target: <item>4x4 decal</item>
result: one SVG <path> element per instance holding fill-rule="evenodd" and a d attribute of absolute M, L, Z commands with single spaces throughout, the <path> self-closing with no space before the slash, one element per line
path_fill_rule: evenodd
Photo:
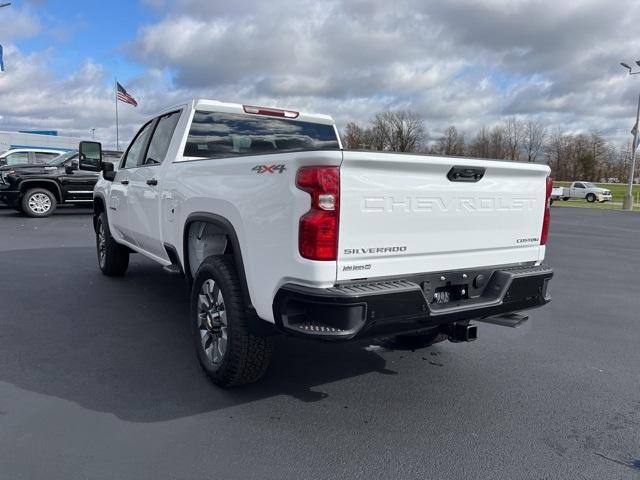
<path fill-rule="evenodd" d="M 257 165 L 251 169 L 259 174 L 270 173 L 272 174 L 277 172 L 281 174 L 287 169 L 283 163 L 278 165 Z"/>

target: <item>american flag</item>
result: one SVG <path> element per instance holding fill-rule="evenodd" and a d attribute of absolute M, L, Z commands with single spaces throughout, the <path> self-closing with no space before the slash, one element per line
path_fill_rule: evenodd
<path fill-rule="evenodd" d="M 116 82 L 117 88 L 117 100 L 133 105 L 135 107 L 137 107 L 138 103 L 137 102 L 119 83 L 120 82 Z"/>

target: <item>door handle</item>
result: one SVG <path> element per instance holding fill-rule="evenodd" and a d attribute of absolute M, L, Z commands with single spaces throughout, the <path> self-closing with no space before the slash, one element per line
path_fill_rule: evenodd
<path fill-rule="evenodd" d="M 158 184 L 158 180 L 156 179 L 149 179 L 146 181 L 147 185 L 156 186 Z"/>
<path fill-rule="evenodd" d="M 129 184 L 129 180 L 128 179 L 124 179 L 123 181 L 122 179 L 120 183 L 124 185 L 128 185 Z"/>

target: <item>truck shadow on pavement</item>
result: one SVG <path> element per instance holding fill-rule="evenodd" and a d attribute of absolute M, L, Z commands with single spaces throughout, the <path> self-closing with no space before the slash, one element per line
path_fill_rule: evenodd
<path fill-rule="evenodd" d="M 0 379 L 24 389 L 69 400 L 94 411 L 109 412 L 129 421 L 148 422 L 162 421 L 220 409 L 279 395 L 289 395 L 305 402 L 320 401 L 328 395 L 313 388 L 338 380 L 370 373 L 395 374 L 385 368 L 385 360 L 374 351 L 368 351 L 355 344 L 323 344 L 278 336 L 270 370 L 259 384 L 224 391 L 212 385 L 201 372 L 192 347 L 188 317 L 188 290 L 183 279 L 166 275 L 154 264 L 137 255 L 133 255 L 129 273 L 123 278 L 106 278 L 98 272 L 93 248 L 53 248 L 0 253 L 0 289 L 3 305 L 0 315 Z"/>

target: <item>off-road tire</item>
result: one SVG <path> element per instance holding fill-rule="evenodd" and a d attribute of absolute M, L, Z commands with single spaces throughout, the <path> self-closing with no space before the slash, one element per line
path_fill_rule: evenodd
<path fill-rule="evenodd" d="M 26 191 L 21 200 L 21 209 L 23 213 L 31 217 L 35 217 L 37 218 L 50 216 L 56 210 L 57 204 L 57 200 L 55 196 L 51 191 L 44 188 L 34 188 Z"/>
<path fill-rule="evenodd" d="M 231 255 L 214 255 L 205 259 L 197 271 L 192 285 L 191 300 L 191 323 L 193 340 L 197 358 L 204 372 L 214 384 L 224 387 L 236 386 L 256 382 L 264 375 L 269 365 L 273 348 L 273 339 L 269 337 L 253 336 L 249 330 L 249 322 L 251 313 L 247 311 L 235 262 Z M 220 310 L 225 312 L 226 332 L 225 351 L 217 364 L 208 356 L 204 345 L 206 342 L 201 331 L 206 331 L 202 324 L 202 303 L 203 287 L 208 281 L 218 288 L 221 295 L 223 306 Z"/>
<path fill-rule="evenodd" d="M 128 248 L 117 243 L 110 232 L 106 212 L 101 212 L 96 221 L 96 247 L 99 266 L 103 274 L 107 276 L 121 276 L 126 273 L 129 263 L 129 252 Z M 100 238 L 102 234 L 105 238 Z"/>

